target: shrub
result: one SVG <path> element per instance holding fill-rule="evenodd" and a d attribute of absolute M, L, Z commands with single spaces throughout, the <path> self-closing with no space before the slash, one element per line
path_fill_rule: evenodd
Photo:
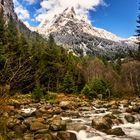
<path fill-rule="evenodd" d="M 101 98 L 101 95 L 104 99 L 105 98 L 109 96 L 110 96 L 111 88 L 110 84 L 105 80 L 100 78 L 97 79 L 97 78 L 93 80 L 92 81 L 92 82 L 87 85 L 85 85 L 84 89 L 83 87 L 82 93 L 88 97 L 90 99 L 97 97 L 99 97 L 99 94 Z"/>
<path fill-rule="evenodd" d="M 69 93 L 75 93 L 77 90 L 77 88 L 75 84 L 75 81 L 74 81 L 72 73 L 68 72 L 67 72 L 65 76 L 62 84 L 62 88 L 64 92 Z"/>
<path fill-rule="evenodd" d="M 32 93 L 32 98 L 36 101 L 40 101 L 44 96 L 44 88 L 39 86 L 39 85 L 35 87 Z"/>
<path fill-rule="evenodd" d="M 57 96 L 57 93 L 49 92 L 48 91 L 46 98 L 49 103 L 53 104 L 54 103 Z"/>
<path fill-rule="evenodd" d="M 93 99 L 93 97 L 96 97 L 96 93 L 92 91 L 91 87 L 90 86 L 86 84 L 83 89 L 82 91 L 82 95 L 83 94 L 89 98 L 89 99 Z"/>

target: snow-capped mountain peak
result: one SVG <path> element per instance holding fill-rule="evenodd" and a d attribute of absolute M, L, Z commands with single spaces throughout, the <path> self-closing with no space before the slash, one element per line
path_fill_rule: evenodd
<path fill-rule="evenodd" d="M 129 40 L 129 41 L 117 36 L 114 34 L 103 29 L 100 29 L 92 26 L 89 22 L 87 18 L 88 17 L 79 17 L 79 14 L 77 14 L 74 8 L 75 7 L 71 7 L 66 9 L 61 13 L 59 14 L 54 16 L 50 21 L 44 21 L 44 22 L 41 26 L 37 28 L 38 33 L 42 34 L 43 36 L 48 37 L 49 34 L 52 34 L 56 42 L 57 43 L 68 47 L 65 48 L 71 50 L 85 54 L 89 53 L 96 54 L 106 54 L 110 52 L 115 53 L 113 54 L 118 53 L 118 50 L 121 50 L 121 53 L 125 53 L 129 50 L 132 49 L 136 49 L 136 46 L 133 41 Z"/>
<path fill-rule="evenodd" d="M 113 34 L 102 29 L 96 28 L 97 27 L 92 27 L 92 26 L 89 22 L 88 18 L 85 16 L 79 17 L 79 15 L 75 13 L 74 7 L 69 7 L 71 8 L 67 8 L 60 14 L 56 15 L 49 21 L 45 20 L 43 24 L 37 29 L 38 32 L 46 36 L 51 33 L 54 32 L 58 31 L 65 27 L 65 25 L 69 22 L 73 22 L 73 23 L 78 25 L 82 31 L 95 36 L 101 37 L 106 39 L 110 39 L 115 41 L 119 41 L 123 39 Z"/>

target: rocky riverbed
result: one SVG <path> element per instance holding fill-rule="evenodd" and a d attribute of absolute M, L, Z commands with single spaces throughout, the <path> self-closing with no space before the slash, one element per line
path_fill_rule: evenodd
<path fill-rule="evenodd" d="M 21 100 L 21 97 L 17 99 L 12 99 L 6 106 L 7 110 L 1 116 L 6 119 L 3 119 L 3 126 L 5 129 L 5 139 L 8 140 L 140 140 L 140 99 L 138 98 L 118 100 L 114 101 L 115 100 L 107 101 L 96 100 L 89 102 L 85 97 L 79 96 L 65 96 L 64 94 L 60 94 L 54 103 L 50 103 L 47 101 L 34 102 L 28 98 Z"/>

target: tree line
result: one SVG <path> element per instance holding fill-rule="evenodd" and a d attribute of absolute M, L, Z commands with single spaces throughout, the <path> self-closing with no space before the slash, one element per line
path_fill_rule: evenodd
<path fill-rule="evenodd" d="M 12 95 L 17 92 L 24 93 L 34 92 L 37 97 L 47 93 L 49 91 L 56 92 L 58 93 L 63 92 L 68 94 L 73 93 L 79 94 L 83 94 L 89 97 L 90 99 L 100 97 L 119 97 L 123 95 L 131 95 L 140 94 L 140 62 L 134 58 L 130 59 L 130 55 L 123 63 L 119 58 L 114 62 L 110 62 L 105 58 L 98 58 L 93 56 L 77 57 L 72 53 L 68 53 L 62 46 L 58 46 L 55 42 L 54 38 L 50 35 L 47 40 L 43 38 L 38 34 L 34 32 L 28 31 L 24 25 L 16 23 L 11 17 L 6 25 L 3 17 L 3 13 L 1 11 L 0 16 L 0 86 L 4 88 L 7 84 L 10 90 L 9 94 Z"/>

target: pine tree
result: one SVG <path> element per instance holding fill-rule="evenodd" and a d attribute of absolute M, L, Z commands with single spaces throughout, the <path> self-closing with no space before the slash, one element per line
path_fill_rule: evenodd
<path fill-rule="evenodd" d="M 4 43 L 5 35 L 4 37 L 5 32 L 4 23 L 3 15 L 3 11 L 0 11 L 0 71 L 2 67 L 3 69 L 4 61 L 5 61 L 4 58 Z"/>
<path fill-rule="evenodd" d="M 76 92 L 76 88 L 77 89 L 75 85 L 75 82 L 73 78 L 72 73 L 68 72 L 67 72 L 64 78 L 63 85 L 63 91 L 65 91 L 67 93 L 72 93 Z"/>
<path fill-rule="evenodd" d="M 138 47 L 138 49 L 136 55 L 136 59 L 140 61 L 140 13 L 138 16 L 137 24 L 138 23 L 136 31 L 137 35 L 136 34 L 137 38 L 138 42 L 137 41 Z M 140 8 L 139 9 L 140 11 Z"/>

